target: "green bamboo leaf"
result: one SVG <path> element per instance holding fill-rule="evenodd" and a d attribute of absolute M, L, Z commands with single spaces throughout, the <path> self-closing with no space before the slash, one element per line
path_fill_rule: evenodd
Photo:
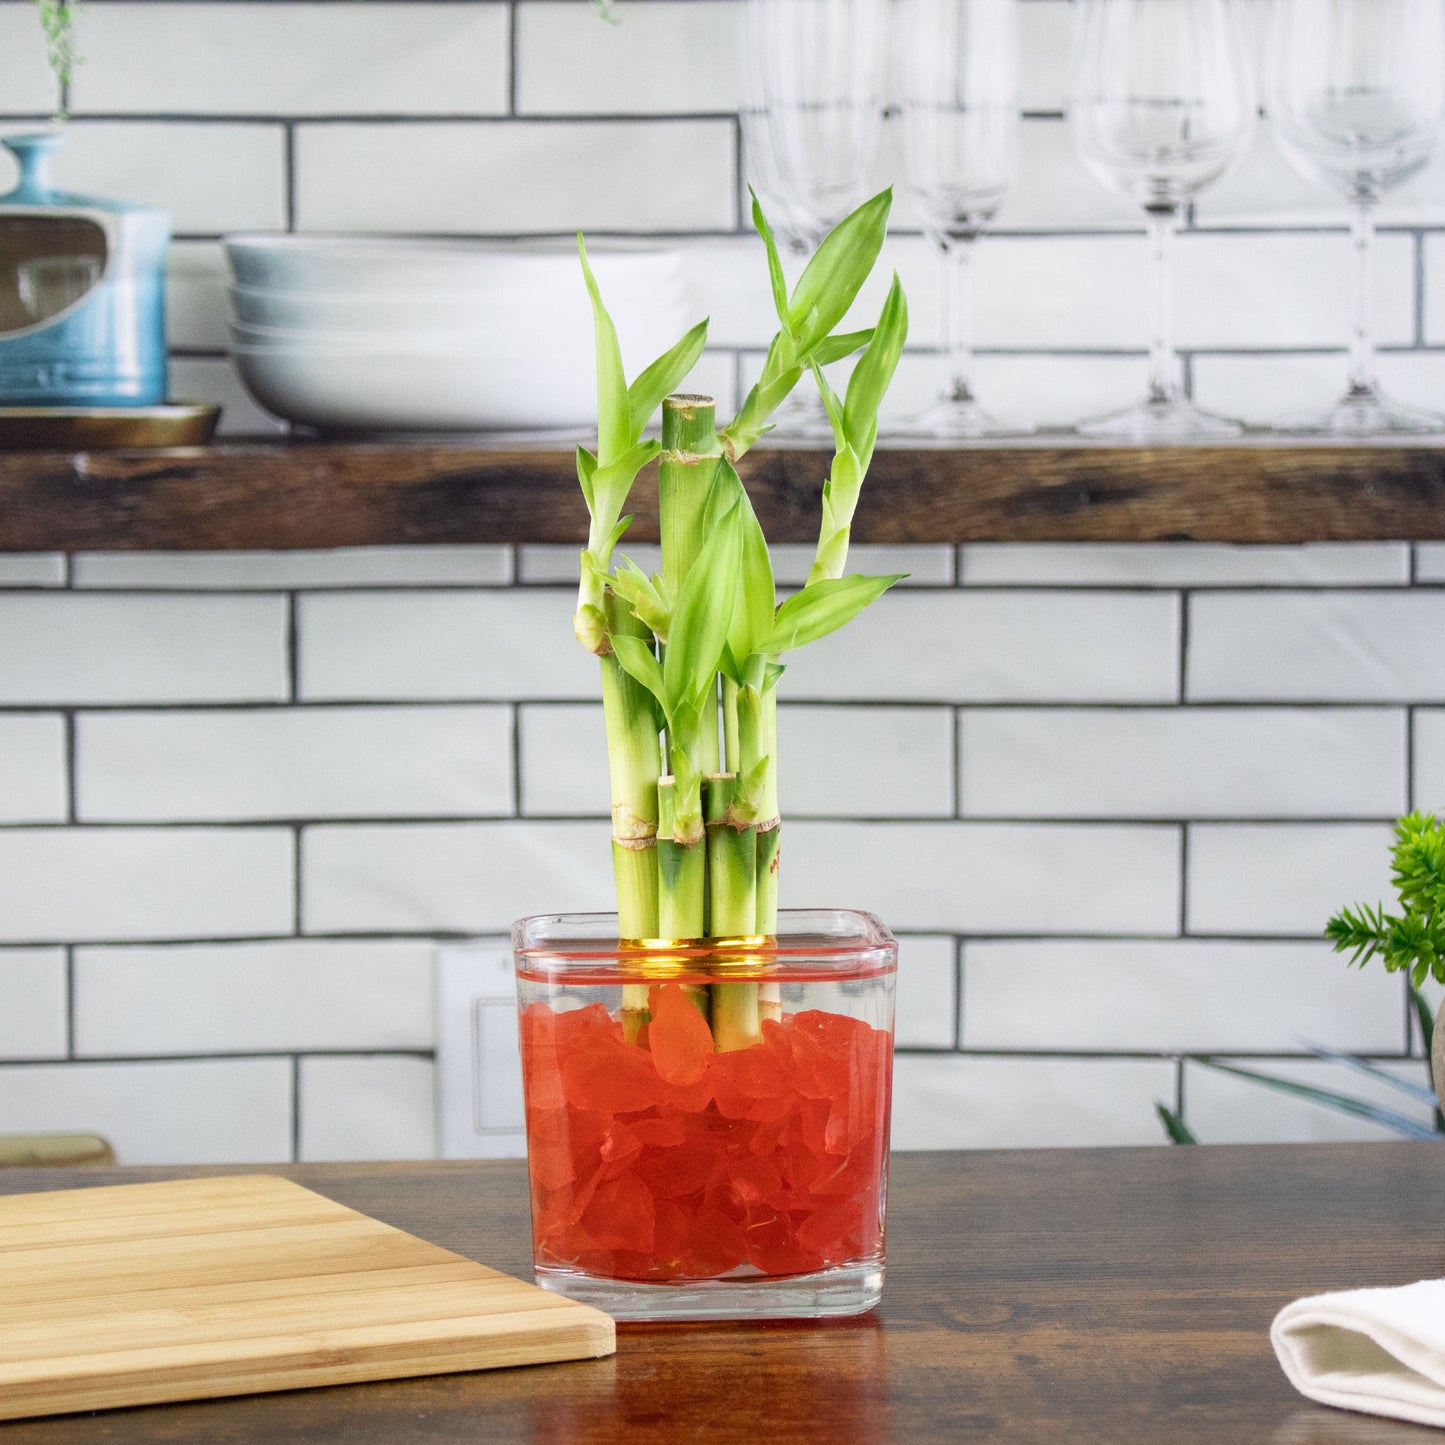
<path fill-rule="evenodd" d="M 827 380 L 818 364 L 813 360 L 810 367 L 830 422 L 836 450 L 839 454 L 850 450 L 846 427 L 846 415 L 843 401 L 838 396 Z"/>
<path fill-rule="evenodd" d="M 818 366 L 826 366 L 843 359 L 869 344 L 874 334 L 873 327 L 863 330 L 827 337 L 812 349 L 812 359 Z"/>
<path fill-rule="evenodd" d="M 854 369 L 847 386 L 845 408 L 845 431 L 851 445 L 859 457 L 862 470 L 866 471 L 876 438 L 878 413 L 901 356 L 908 329 L 908 309 L 899 278 L 895 273 L 872 339 Z"/>
<path fill-rule="evenodd" d="M 667 641 L 671 609 L 660 576 L 649 577 L 629 559 L 625 558 L 609 580 L 613 590 L 628 606 L 634 615 L 641 621 L 662 641 Z"/>
<path fill-rule="evenodd" d="M 705 499 L 701 526 L 704 537 L 710 536 L 715 528 L 722 524 L 724 517 L 744 500 L 746 495 L 740 478 L 734 466 L 724 458 L 720 460 L 716 468 Z"/>
<path fill-rule="evenodd" d="M 592 479 L 598 465 L 596 456 L 584 447 L 579 445 L 576 450 L 576 468 L 579 482 L 590 516 L 595 514 L 594 497 Z"/>
<path fill-rule="evenodd" d="M 789 325 L 787 289 L 781 261 L 773 232 L 766 218 L 756 193 L 749 186 L 749 193 L 752 199 L 752 216 L 754 224 L 765 245 L 769 275 L 776 314 L 785 331 Z"/>
<path fill-rule="evenodd" d="M 590 478 L 593 520 L 596 527 L 610 529 L 625 503 L 638 474 L 660 452 L 660 442 L 654 438 L 631 445 L 609 464 L 597 466 Z"/>
<path fill-rule="evenodd" d="M 897 574 L 884 577 L 850 576 L 811 583 L 785 601 L 778 610 L 773 629 L 757 649 L 770 655 L 777 655 L 820 639 L 849 622 L 906 574 Z"/>
<path fill-rule="evenodd" d="M 626 451 L 634 439 L 630 433 L 630 411 L 623 365 L 615 327 L 602 300 L 600 291 L 588 260 L 583 235 L 578 232 L 579 255 L 593 311 L 598 400 L 599 442 L 598 454 L 601 464 L 610 463 Z"/>
<path fill-rule="evenodd" d="M 1234 1065 L 1230 1065 L 1206 1056 L 1200 1056 L 1194 1062 L 1218 1071 L 1253 1080 L 1269 1088 L 1318 1103 L 1329 1108 L 1374 1122 L 1408 1138 L 1425 1139 L 1438 1137 L 1434 1130 L 1405 1116 L 1344 1094 Z"/>
<path fill-rule="evenodd" d="M 648 643 L 641 638 L 619 633 L 610 638 L 613 649 L 619 663 L 625 671 L 652 694 L 666 708 L 666 700 L 661 666 Z"/>
<path fill-rule="evenodd" d="M 705 318 L 695 326 L 671 348 L 647 367 L 634 381 L 628 391 L 631 439 L 635 440 L 641 436 L 664 399 L 675 391 L 696 363 L 702 352 L 707 338 L 708 322 Z"/>
<path fill-rule="evenodd" d="M 727 640 L 729 655 L 740 672 L 746 667 L 749 658 L 759 651 L 759 643 L 771 632 L 776 605 L 775 583 L 767 542 L 749 498 L 739 480 L 737 489 L 740 539 L 739 589 Z M 734 471 L 729 464 L 723 463 L 729 472 Z M 734 679 L 742 683 L 745 679 L 740 676 Z"/>
<path fill-rule="evenodd" d="M 701 774 L 692 763 L 688 747 L 673 747 L 670 756 L 673 776 L 675 780 L 675 799 L 673 817 L 675 838 L 701 837 L 705 828 L 701 805 Z M 696 736 L 698 721 L 694 710 L 688 710 L 687 716 L 680 715 L 669 719 L 675 734 L 686 734 L 690 739 Z"/>
<path fill-rule="evenodd" d="M 1382 1067 L 1366 1059 L 1305 1041 L 1305 1046 L 1320 1060 L 1338 1063 L 1349 1069 L 1377 1080 L 1383 1084 L 1417 1101 L 1433 1107 L 1436 1102 L 1436 1095 L 1433 1089 L 1398 1077 Z"/>
<path fill-rule="evenodd" d="M 1155 1110 L 1171 1143 L 1178 1145 L 1196 1145 L 1199 1141 L 1181 1117 L 1161 1102 L 1155 1100 Z"/>
<path fill-rule="evenodd" d="M 737 500 L 710 531 L 707 540 L 688 573 L 674 608 L 663 672 L 669 714 L 690 706 L 712 686 L 727 638 L 739 583 L 739 560 L 741 547 L 740 508 Z"/>
<path fill-rule="evenodd" d="M 828 233 L 806 266 L 789 300 L 787 329 L 796 340 L 800 353 L 807 353 L 834 329 L 850 308 L 875 263 L 883 243 L 892 196 L 890 188 L 862 204 Z"/>

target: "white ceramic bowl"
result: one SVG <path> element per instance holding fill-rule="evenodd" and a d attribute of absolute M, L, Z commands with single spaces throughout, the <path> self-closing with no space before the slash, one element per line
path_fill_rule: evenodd
<path fill-rule="evenodd" d="M 232 338 L 241 379 L 260 403 L 283 418 L 314 427 L 389 430 L 567 428 L 587 427 L 595 418 L 595 368 L 591 310 L 574 242 L 563 240 L 521 243 L 419 241 L 384 237 L 275 235 L 225 238 L 234 277 Z M 667 349 L 696 321 L 680 254 L 643 245 L 597 243 L 588 254 L 615 323 L 629 377 Z"/>
<path fill-rule="evenodd" d="M 227 288 L 232 317 L 240 325 L 284 330 L 298 333 L 376 331 L 403 333 L 414 330 L 463 330 L 489 325 L 515 325 L 526 317 L 517 316 L 529 299 L 492 289 L 443 294 L 432 293 L 375 295 L 263 289 L 233 285 Z"/>
<path fill-rule="evenodd" d="M 483 358 L 500 346 L 495 328 L 484 328 L 477 324 L 443 330 L 411 328 L 404 331 L 366 330 L 310 331 L 240 324 L 232 321 L 228 328 L 233 346 L 250 349 L 278 349 L 298 355 L 356 351 L 385 352 L 395 354 L 419 354 L 448 353 Z"/>
<path fill-rule="evenodd" d="M 462 295 L 477 288 L 502 292 L 547 290 L 559 281 L 579 276 L 577 245 L 571 238 L 544 238 L 530 241 L 442 240 L 379 236 L 290 233 L 235 233 L 222 239 L 235 284 L 251 288 L 353 295 Z M 670 256 L 677 263 L 677 253 L 660 251 L 655 244 L 600 240 L 589 246 L 589 256 L 604 293 L 610 286 L 648 290 L 660 283 L 661 256 Z"/>
<path fill-rule="evenodd" d="M 354 349 L 311 351 L 233 347 L 234 362 L 246 387 L 263 407 L 290 421 L 322 430 L 531 430 L 584 428 L 595 420 L 594 379 L 582 368 L 560 369 L 538 356 L 404 353 Z"/>

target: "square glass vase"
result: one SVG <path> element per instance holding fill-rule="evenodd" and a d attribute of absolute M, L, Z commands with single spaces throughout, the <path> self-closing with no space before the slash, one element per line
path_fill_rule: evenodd
<path fill-rule="evenodd" d="M 883 1280 L 897 942 L 871 914 L 840 910 L 782 910 L 774 936 L 723 939 L 618 941 L 615 914 L 560 914 L 521 919 L 511 935 L 518 994 L 535 1276 L 539 1285 L 626 1319 L 679 1320 L 828 1317 L 862 1313 L 879 1303 Z"/>

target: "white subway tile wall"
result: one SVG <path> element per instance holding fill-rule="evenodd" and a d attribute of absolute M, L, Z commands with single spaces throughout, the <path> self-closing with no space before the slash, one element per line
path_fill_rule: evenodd
<path fill-rule="evenodd" d="M 1407 806 L 1445 807 L 1445 543 L 1288 546 L 1000 546 L 859 548 L 856 567 L 911 576 L 855 626 L 792 660 L 783 684 L 784 902 L 875 908 L 901 935 L 895 1144 L 901 1148 L 1162 1142 L 1155 1102 L 1179 1109 L 1203 1140 L 1369 1135 L 1374 1128 L 1179 1057 L 1204 1053 L 1334 1083 L 1339 1069 L 1309 1060 L 1308 1041 L 1357 1051 L 1422 1077 L 1402 980 L 1350 969 L 1319 939 L 1324 919 L 1342 903 L 1387 898 L 1389 822 Z M 278 553 L 0 556 L 0 1130 L 101 1129 L 128 1163 L 387 1157 L 434 1152 L 432 963 L 439 942 L 503 933 L 520 913 L 607 907 L 611 888 L 595 664 L 571 642 L 573 548 L 482 546 Z M 94 0 L 82 10 L 63 185 L 167 206 L 177 231 L 168 283 L 174 395 L 223 402 L 230 433 L 282 429 L 245 395 L 227 358 L 222 233 L 238 229 L 348 228 L 453 235 L 608 233 L 655 236 L 682 250 L 713 339 L 696 376 L 729 406 L 758 369 L 770 329 L 767 278 L 747 218 L 737 118 L 739 0 L 622 0 L 614 28 L 581 0 Z M 1063 119 L 1072 7 L 1064 0 L 1023 0 L 1020 181 L 978 251 L 978 388 L 1004 417 L 1056 426 L 1125 400 L 1143 384 L 1145 335 L 1142 222 L 1080 168 Z M 1201 198 L 1178 246 L 1179 329 L 1187 381 L 1201 401 L 1260 422 L 1325 403 L 1344 385 L 1345 210 L 1284 166 L 1264 126 L 1240 169 Z M 1385 202 L 1373 303 L 1387 381 L 1410 401 L 1445 403 L 1445 161 Z M 886 253 L 912 297 L 913 330 L 886 417 L 923 403 L 938 379 L 938 274 L 906 194 Z M 54 105 L 32 0 L 0 0 L 0 130 L 31 129 Z M 808 549 L 780 549 L 779 579 L 800 582 Z M 881 279 L 859 298 L 860 325 L 883 294 Z M 898 179 L 891 140 L 877 179 Z"/>

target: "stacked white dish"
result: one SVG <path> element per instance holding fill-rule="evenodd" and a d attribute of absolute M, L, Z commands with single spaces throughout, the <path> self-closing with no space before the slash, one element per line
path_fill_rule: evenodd
<path fill-rule="evenodd" d="M 295 234 L 247 234 L 223 239 L 233 281 L 230 287 L 232 353 L 244 384 L 262 406 L 291 422 L 323 430 L 521 430 L 585 428 L 596 420 L 595 369 L 591 311 L 574 242 L 562 240 L 500 243 Z M 617 326 L 628 376 L 634 375 L 695 323 L 680 254 L 653 247 L 601 242 L 589 246 L 589 259 Z"/>

